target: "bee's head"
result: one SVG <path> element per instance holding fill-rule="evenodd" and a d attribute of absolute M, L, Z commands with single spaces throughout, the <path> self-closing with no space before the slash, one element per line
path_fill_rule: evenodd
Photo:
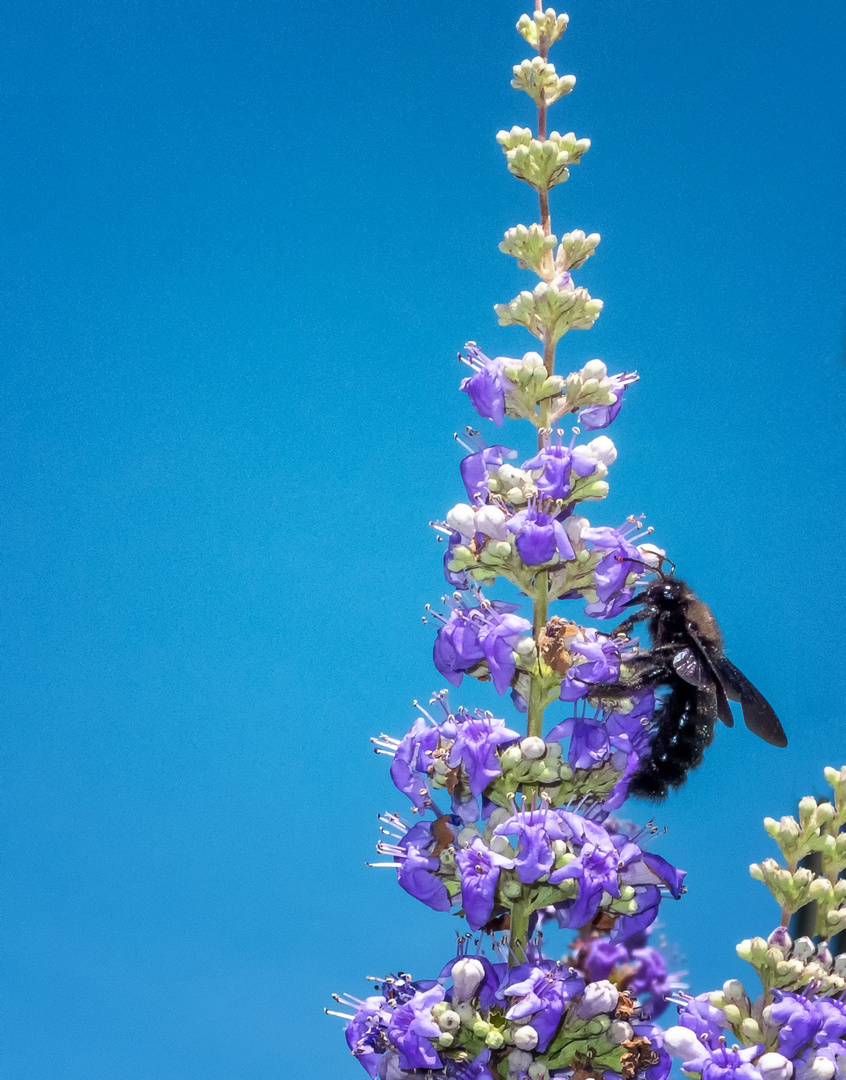
<path fill-rule="evenodd" d="M 662 574 L 657 581 L 653 582 L 649 590 L 649 600 L 658 607 L 675 608 L 686 591 L 685 584 L 669 575 Z"/>

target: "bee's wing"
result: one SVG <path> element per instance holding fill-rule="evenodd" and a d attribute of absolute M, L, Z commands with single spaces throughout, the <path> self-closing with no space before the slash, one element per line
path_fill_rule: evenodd
<path fill-rule="evenodd" d="M 722 654 L 716 662 L 717 673 L 731 699 L 740 701 L 744 721 L 748 729 L 768 743 L 778 747 L 786 747 L 788 740 L 780 722 L 772 707 L 752 683 Z"/>
<path fill-rule="evenodd" d="M 700 645 L 695 637 L 690 635 L 699 647 L 697 649 L 683 648 L 673 656 L 672 663 L 678 675 L 688 683 L 702 690 L 711 690 L 715 701 L 715 714 L 727 727 L 733 727 L 734 721 L 721 676 L 706 652 Z"/>

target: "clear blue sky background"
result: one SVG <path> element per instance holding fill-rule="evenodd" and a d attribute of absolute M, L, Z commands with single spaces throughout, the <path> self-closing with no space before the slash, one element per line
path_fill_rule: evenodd
<path fill-rule="evenodd" d="M 532 281 L 496 250 L 504 229 L 536 215 L 531 191 L 508 176 L 494 132 L 531 119 L 530 101 L 509 89 L 510 66 L 528 54 L 512 27 L 523 8 L 510 2 L 323 4 L 9 0 L 0 47 L 2 122 L 2 460 L 3 1077 L 7 1080 L 343 1080 L 364 1075 L 346 1053 L 339 1024 L 320 1013 L 332 990 L 365 991 L 364 976 L 402 967 L 422 977 L 441 968 L 459 924 L 400 893 L 389 871 L 367 870 L 380 809 L 402 807 L 367 739 L 382 729 L 400 735 L 413 718 L 410 701 L 440 687 L 420 611 L 445 590 L 429 521 L 462 497 L 452 432 L 472 420 L 454 355 L 468 337 L 495 354 L 533 347 L 524 331 L 498 329 L 491 308 Z M 746 865 L 774 851 L 758 824 L 820 786 L 823 765 L 846 762 L 844 706 L 844 120 L 842 3 L 775 0 L 572 0 L 571 28 L 553 60 L 580 81 L 554 114 L 554 126 L 595 141 L 570 183 L 553 193 L 554 226 L 602 232 L 600 253 L 579 277 L 607 306 L 594 331 L 572 333 L 559 352 L 566 370 L 596 356 L 642 375 L 612 433 L 620 451 L 610 500 L 592 512 L 597 524 L 645 511 L 680 570 L 719 613 L 731 656 L 778 707 L 792 744 L 776 752 L 740 728 L 720 731 L 702 769 L 656 815 L 669 830 L 657 851 L 689 869 L 690 893 L 663 918 L 699 992 L 742 972 L 734 942 L 773 927 L 777 911 Z M 490 699 L 469 684 L 454 700 L 473 705 Z"/>

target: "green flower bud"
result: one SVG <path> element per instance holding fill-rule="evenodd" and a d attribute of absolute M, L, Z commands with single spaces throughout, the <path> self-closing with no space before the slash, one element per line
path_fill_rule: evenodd
<path fill-rule="evenodd" d="M 503 1034 L 499 1031 L 495 1029 L 490 1030 L 485 1038 L 485 1043 L 487 1047 L 493 1050 L 499 1050 L 504 1044 L 505 1040 Z"/>
<path fill-rule="evenodd" d="M 548 8 L 544 11 L 535 11 L 531 17 L 527 14 L 522 14 L 517 23 L 517 30 L 530 46 L 536 49 L 543 47 L 548 48 L 558 40 L 566 31 L 569 20 L 568 14 L 557 14 L 552 8 Z"/>
<path fill-rule="evenodd" d="M 575 75 L 557 76 L 555 66 L 539 57 L 530 60 L 526 59 L 513 67 L 512 88 L 526 92 L 538 104 L 551 104 L 563 96 L 571 92 L 576 82 Z"/>

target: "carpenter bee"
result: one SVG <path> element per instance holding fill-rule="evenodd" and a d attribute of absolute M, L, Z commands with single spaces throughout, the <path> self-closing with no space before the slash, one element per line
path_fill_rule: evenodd
<path fill-rule="evenodd" d="M 724 654 L 722 636 L 711 609 L 682 581 L 660 572 L 660 577 L 631 599 L 627 606 L 643 605 L 615 630 L 627 636 L 637 623 L 646 620 L 652 647 L 634 655 L 635 686 L 667 689 L 653 716 L 654 735 L 647 754 L 641 759 L 629 787 L 630 795 L 662 801 L 670 789 L 683 785 L 688 772 L 700 764 L 706 747 L 711 743 L 717 718 L 730 727 L 734 723 L 728 699 L 739 702 L 747 728 L 772 746 L 785 747 L 788 740 L 776 713 L 763 696 Z"/>

